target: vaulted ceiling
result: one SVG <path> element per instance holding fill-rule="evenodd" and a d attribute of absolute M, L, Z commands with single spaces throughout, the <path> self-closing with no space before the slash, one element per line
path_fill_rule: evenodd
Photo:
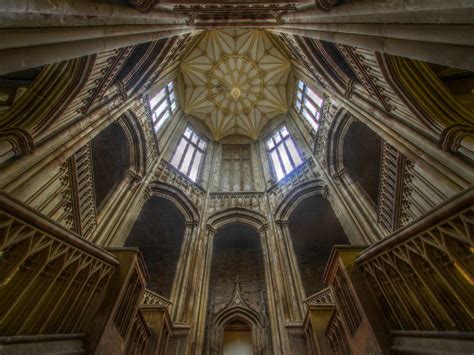
<path fill-rule="evenodd" d="M 261 30 L 210 30 L 200 35 L 195 46 L 183 60 L 180 66 L 181 73 L 184 79 L 185 97 L 181 100 L 185 112 L 202 120 L 209 128 L 215 140 L 231 135 L 241 135 L 257 139 L 262 129 L 271 119 L 280 114 L 288 111 L 287 92 L 287 84 L 291 67 L 289 59 L 277 47 L 268 33 Z"/>

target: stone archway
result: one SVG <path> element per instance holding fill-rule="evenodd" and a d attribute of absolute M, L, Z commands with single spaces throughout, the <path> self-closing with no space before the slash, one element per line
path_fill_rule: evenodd
<path fill-rule="evenodd" d="M 266 310 L 256 310 L 247 303 L 241 296 L 241 286 L 237 279 L 234 285 L 234 294 L 231 302 L 215 316 L 209 339 L 210 354 L 246 354 L 263 354 L 267 347 L 267 338 L 265 332 L 265 315 L 261 313 Z M 250 332 L 250 339 L 246 339 L 237 346 L 232 346 L 231 341 L 226 343 L 226 335 L 233 331 L 244 332 Z M 237 329 L 235 325 L 237 322 Z"/>

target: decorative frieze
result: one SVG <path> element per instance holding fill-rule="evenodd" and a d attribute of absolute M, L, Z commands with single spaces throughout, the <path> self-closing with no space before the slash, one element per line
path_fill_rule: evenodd
<path fill-rule="evenodd" d="M 272 186 L 272 187 L 266 191 L 275 207 L 281 202 L 290 191 L 300 184 L 307 181 L 314 179 L 318 177 L 314 171 L 315 165 L 311 157 L 281 180 Z"/>
<path fill-rule="evenodd" d="M 77 151 L 68 161 L 69 173 L 71 178 L 72 202 L 74 218 L 74 230 L 83 237 L 87 239 L 95 229 L 97 223 L 96 216 L 97 212 L 96 207 L 92 167 L 92 162 L 90 142 Z"/>
<path fill-rule="evenodd" d="M 171 164 L 164 160 L 161 160 L 159 165 L 155 173 L 156 178 L 161 182 L 167 183 L 176 187 L 186 194 L 191 200 L 195 206 L 199 207 L 203 204 L 206 191 L 200 186 L 191 180 L 185 175 L 175 169 Z"/>
<path fill-rule="evenodd" d="M 390 233 L 399 228 L 401 216 L 403 188 L 405 172 L 405 163 L 406 159 L 401 153 L 388 143 L 384 141 L 382 145 L 382 155 L 380 179 L 379 198 L 377 208 L 377 222 L 386 232 Z"/>
<path fill-rule="evenodd" d="M 314 153 L 316 157 L 322 164 L 322 166 L 327 167 L 327 150 L 329 131 L 335 117 L 337 111 L 337 107 L 334 104 L 332 99 L 328 97 L 324 100 L 319 123 L 319 129 L 316 136 L 314 147 Z"/>
<path fill-rule="evenodd" d="M 220 211 L 231 208 L 244 208 L 257 211 L 263 213 L 266 209 L 265 207 L 266 205 L 263 192 L 217 192 L 209 194 L 209 202 L 208 207 L 211 214 Z"/>
<path fill-rule="evenodd" d="M 85 104 L 79 111 L 83 114 L 87 113 L 92 106 L 97 103 L 100 102 L 106 91 L 114 81 L 132 52 L 134 46 L 127 47 L 121 48 L 112 51 L 113 55 L 108 56 L 105 63 L 109 65 L 100 66 L 99 72 L 102 74 L 102 77 L 95 79 L 94 82 L 96 86 L 88 91 L 92 95 L 86 100 L 84 100 Z"/>

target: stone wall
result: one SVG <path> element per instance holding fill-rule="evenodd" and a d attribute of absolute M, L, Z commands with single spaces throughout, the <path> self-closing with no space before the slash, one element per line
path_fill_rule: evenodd
<path fill-rule="evenodd" d="M 349 244 L 348 239 L 330 205 L 329 201 L 319 195 L 308 198 L 301 202 L 295 209 L 291 215 L 289 221 L 290 232 L 295 254 L 298 264 L 303 284 L 307 297 L 324 288 L 322 277 L 333 245 L 336 244 Z"/>
<path fill-rule="evenodd" d="M 181 213 L 172 202 L 163 198 L 156 197 L 152 197 L 144 206 L 138 217 L 128 238 L 125 245 L 128 246 L 138 247 L 143 255 L 150 276 L 147 288 L 165 297 L 169 298 L 172 287 L 184 234 L 185 226 L 185 220 Z"/>
<path fill-rule="evenodd" d="M 237 276 L 241 286 L 241 294 L 243 299 L 253 308 L 258 311 L 262 298 L 266 299 L 265 279 L 262 249 L 260 237 L 257 231 L 249 227 L 243 225 L 235 224 L 223 228 L 218 231 L 214 238 L 210 284 L 210 307 L 214 308 L 216 312 L 232 301 L 232 297 L 234 293 L 234 285 Z"/>

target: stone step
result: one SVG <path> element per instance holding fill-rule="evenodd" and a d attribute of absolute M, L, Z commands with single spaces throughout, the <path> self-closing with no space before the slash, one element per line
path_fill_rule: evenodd
<path fill-rule="evenodd" d="M 52 335 L 45 335 L 0 337 L 0 355 L 6 355 L 74 355 L 85 354 L 83 338 L 84 338 L 84 334 L 56 334 Z"/>
<path fill-rule="evenodd" d="M 460 332 L 420 331 L 397 331 L 392 333 L 393 339 L 392 348 L 392 352 L 397 355 L 470 355 L 474 354 L 474 332 Z"/>

